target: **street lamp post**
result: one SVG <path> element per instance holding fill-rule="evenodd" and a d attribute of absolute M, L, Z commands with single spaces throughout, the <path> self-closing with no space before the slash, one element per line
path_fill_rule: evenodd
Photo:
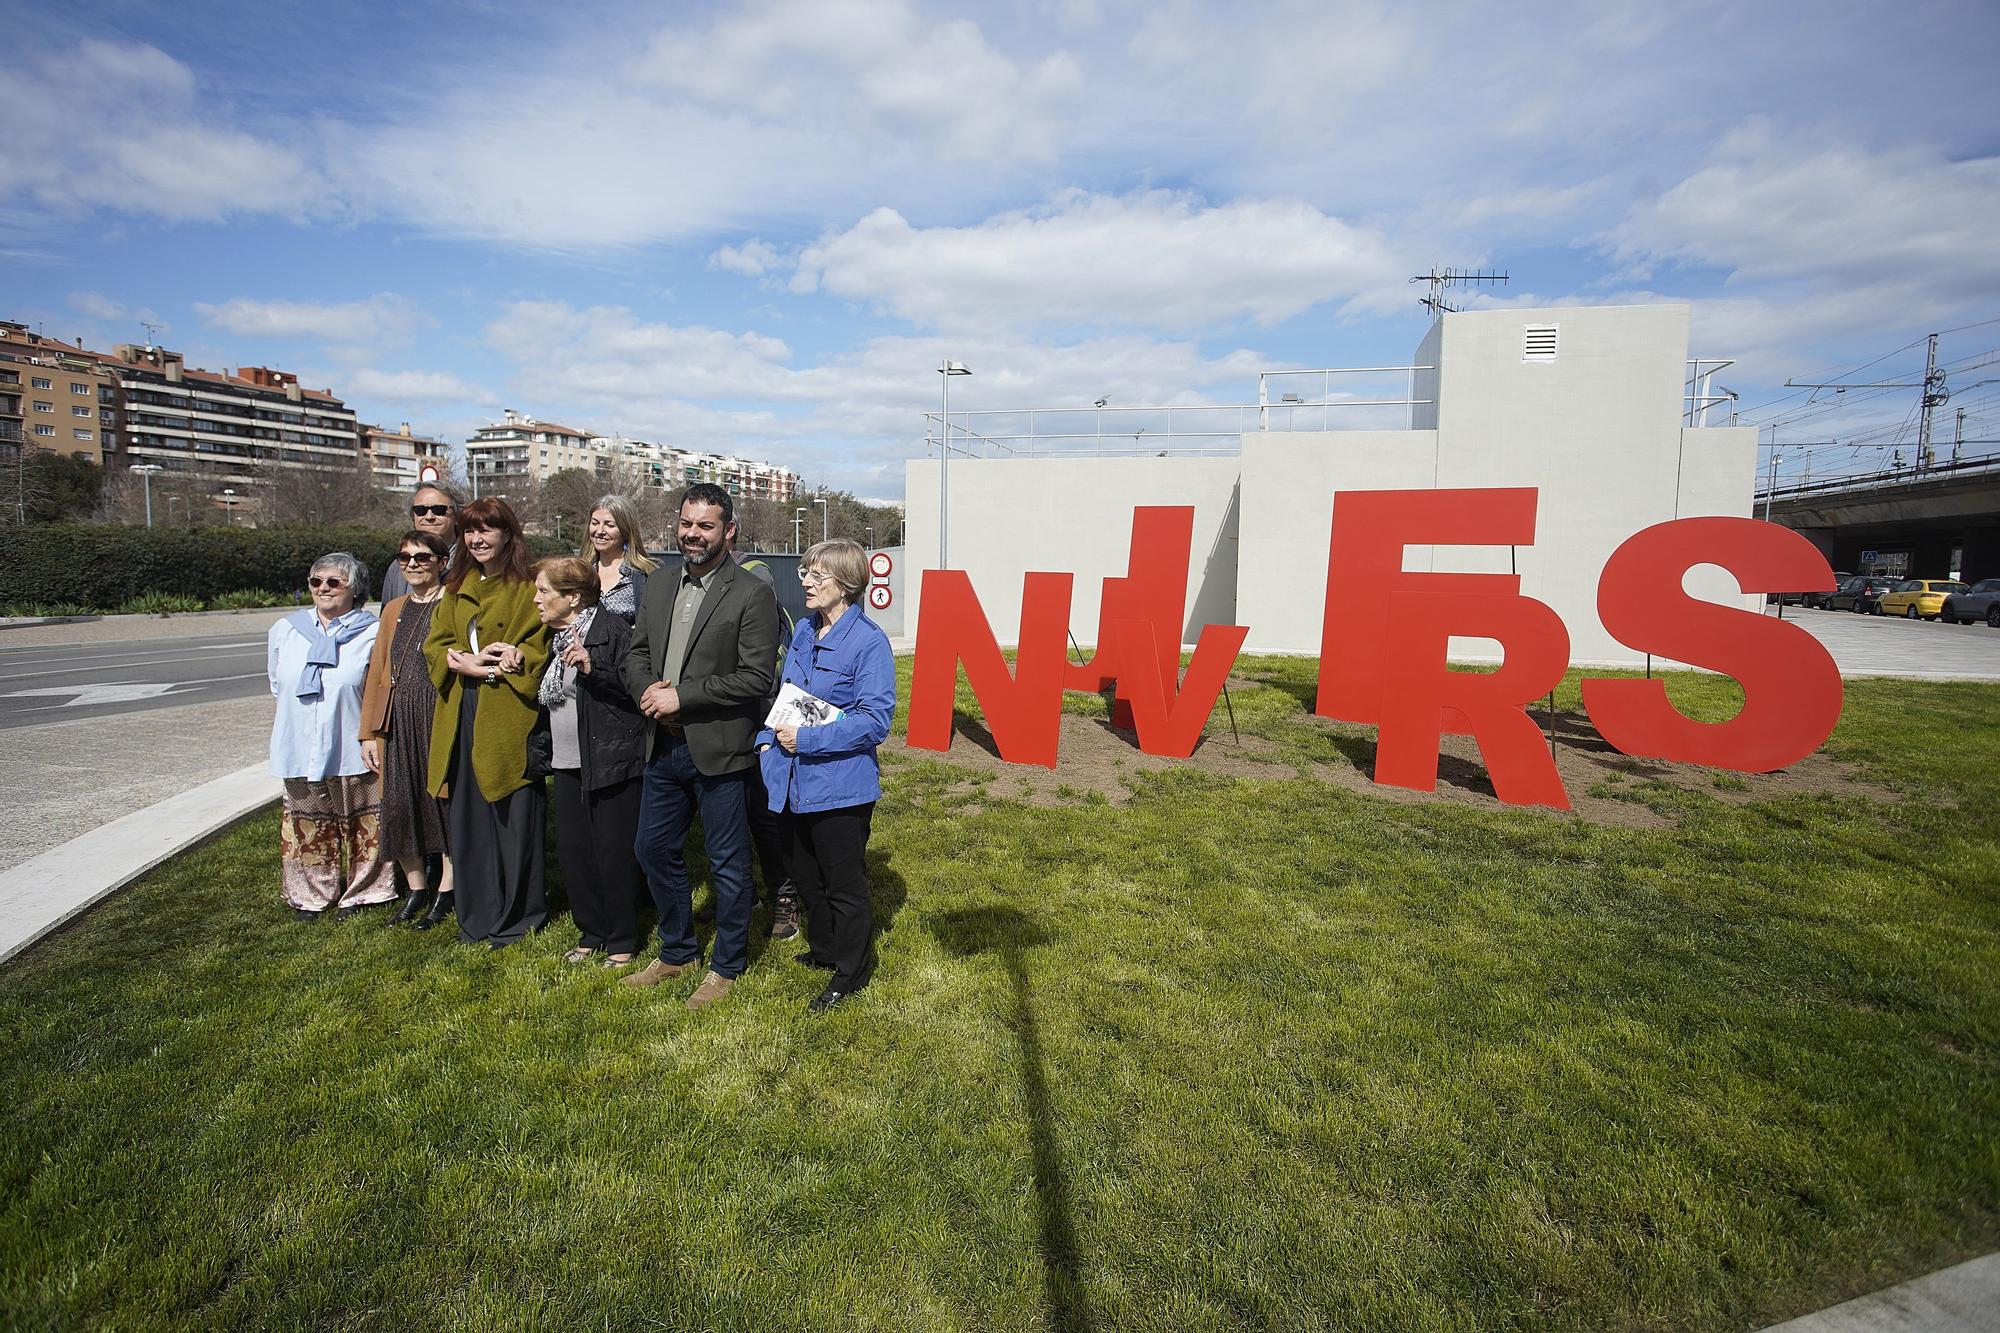
<path fill-rule="evenodd" d="M 827 497 L 823 495 L 816 497 L 814 502 L 822 508 L 822 543 L 830 539 L 828 502 Z"/>
<path fill-rule="evenodd" d="M 867 547 L 871 552 L 874 548 L 873 539 L 874 525 L 863 525 L 867 536 Z"/>
<path fill-rule="evenodd" d="M 946 360 L 937 368 L 941 376 L 941 424 L 939 526 L 939 568 L 948 568 L 947 549 L 948 466 L 950 426 L 949 419 L 949 382 L 952 377 L 970 375 L 970 370 L 962 363 Z"/>
<path fill-rule="evenodd" d="M 236 501 L 234 488 L 225 488 L 223 492 L 224 502 L 229 518 L 229 522 L 232 527 L 236 525 Z"/>
<path fill-rule="evenodd" d="M 155 464 L 137 464 L 128 469 L 141 475 L 145 498 L 146 527 L 150 530 L 153 526 L 153 513 L 150 492 L 150 476 L 163 470 L 162 466 Z"/>
<path fill-rule="evenodd" d="M 802 531 L 803 515 L 808 512 L 807 507 L 797 507 L 792 522 L 794 529 L 794 554 L 800 554 L 802 550 Z"/>

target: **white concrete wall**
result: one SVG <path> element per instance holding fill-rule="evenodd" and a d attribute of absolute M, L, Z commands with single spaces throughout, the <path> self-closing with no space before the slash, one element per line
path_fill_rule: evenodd
<path fill-rule="evenodd" d="M 1417 377 L 1423 397 L 1435 382 L 1435 428 L 1403 431 L 1259 432 L 1243 436 L 1241 458 L 953 459 L 950 563 L 969 571 L 1002 643 L 1016 635 L 1022 570 L 1073 570 L 1079 575 L 1070 622 L 1080 642 L 1095 640 L 1098 579 L 1124 573 L 1131 510 L 1136 504 L 1196 504 L 1188 640 L 1202 622 L 1247 624 L 1246 650 L 1317 653 L 1335 494 L 1340 490 L 1534 486 L 1541 491 L 1533 546 L 1409 548 L 1403 565 L 1412 570 L 1519 572 L 1524 592 L 1553 606 L 1568 627 L 1575 662 L 1635 664 L 1643 659 L 1604 633 L 1595 609 L 1597 579 L 1610 552 L 1639 529 L 1677 517 L 1748 514 L 1754 482 L 1756 434 L 1751 428 L 1692 430 L 1680 426 L 1689 311 L 1680 305 L 1455 312 L 1433 327 L 1415 355 L 1438 370 Z M 909 566 L 913 574 L 937 562 L 938 464 L 923 459 L 908 464 Z M 1706 566 L 1688 576 L 1689 591 L 1714 600 L 1754 607 L 1722 571 Z M 1550 323 L 1559 326 L 1558 356 L 1547 363 L 1522 358 L 1524 326 Z M 1455 657 L 1491 660 L 1498 645 L 1466 638 L 1452 642 Z"/>
<path fill-rule="evenodd" d="M 971 459 L 954 456 L 949 465 L 948 565 L 966 571 L 1001 644 L 1012 644 L 1017 636 L 1024 571 L 1074 572 L 1070 627 L 1080 645 L 1095 644 L 1102 579 L 1127 573 L 1132 509 L 1142 505 L 1194 505 L 1196 512 L 1189 565 L 1187 641 L 1192 641 L 1203 623 L 1235 623 L 1237 570 L 1235 507 L 1238 460 L 1230 457 Z M 906 473 L 905 632 L 916 634 L 921 571 L 938 566 L 939 465 L 936 459 L 911 460 Z M 1160 560 L 1178 559 L 1178 553 L 1161 552 Z"/>

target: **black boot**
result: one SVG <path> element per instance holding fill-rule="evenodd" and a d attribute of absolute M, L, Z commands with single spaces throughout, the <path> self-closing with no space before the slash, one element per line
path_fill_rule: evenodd
<path fill-rule="evenodd" d="M 428 889 L 410 891 L 390 920 L 390 924 L 398 925 L 411 923 L 424 914 L 429 907 L 435 891 Z"/>
<path fill-rule="evenodd" d="M 453 919 L 455 894 L 436 893 L 427 912 L 413 924 L 413 930 L 426 931 Z"/>

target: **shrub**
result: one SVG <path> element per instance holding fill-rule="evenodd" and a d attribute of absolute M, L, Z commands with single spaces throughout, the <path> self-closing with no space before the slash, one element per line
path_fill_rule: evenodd
<path fill-rule="evenodd" d="M 13 604 L 84 604 L 105 611 L 151 593 L 173 594 L 201 602 L 248 590 L 279 590 L 278 602 L 302 591 L 309 567 L 319 555 L 345 549 L 363 561 L 371 573 L 371 592 L 379 583 L 400 532 L 363 528 L 309 528 L 153 527 L 66 523 L 0 529 L 0 600 Z"/>
<path fill-rule="evenodd" d="M 224 593 L 209 600 L 209 608 L 216 610 L 251 609 L 298 604 L 299 596 L 276 593 L 265 589 L 245 589 Z"/>
<path fill-rule="evenodd" d="M 0 605 L 0 616 L 40 618 L 93 616 L 99 613 L 94 608 L 76 603 L 7 603 Z"/>
<path fill-rule="evenodd" d="M 177 613 L 197 612 L 204 609 L 201 599 L 179 594 L 159 592 L 150 592 L 126 600 L 114 609 L 116 614 L 149 614 L 166 615 Z"/>

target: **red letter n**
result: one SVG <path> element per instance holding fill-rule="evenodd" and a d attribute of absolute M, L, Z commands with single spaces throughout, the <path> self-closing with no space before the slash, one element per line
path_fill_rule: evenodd
<path fill-rule="evenodd" d="M 960 570 L 926 570 L 922 577 L 920 609 L 906 741 L 913 748 L 946 751 L 950 748 L 958 667 L 962 663 L 1003 761 L 1056 766 L 1066 654 L 1064 641 L 1073 575 L 1065 573 L 1026 573 L 1015 669 L 1011 675 L 967 575 Z"/>

